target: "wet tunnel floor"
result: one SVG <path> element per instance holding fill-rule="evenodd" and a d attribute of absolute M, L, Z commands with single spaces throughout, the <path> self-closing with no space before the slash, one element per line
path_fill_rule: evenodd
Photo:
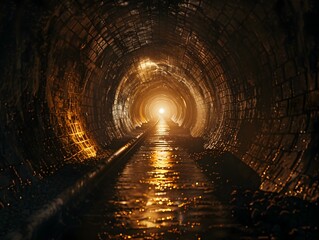
<path fill-rule="evenodd" d="M 148 137 L 140 148 L 136 151 L 112 184 L 106 179 L 95 192 L 94 201 L 87 200 L 87 209 L 80 218 L 76 220 L 66 233 L 59 239 L 180 239 L 240 239 L 239 236 L 245 235 L 243 226 L 235 222 L 232 216 L 230 206 L 222 204 L 214 194 L 214 185 L 207 178 L 196 163 L 178 143 L 175 137 L 189 137 L 182 129 L 162 119 L 156 126 L 154 132 Z"/>

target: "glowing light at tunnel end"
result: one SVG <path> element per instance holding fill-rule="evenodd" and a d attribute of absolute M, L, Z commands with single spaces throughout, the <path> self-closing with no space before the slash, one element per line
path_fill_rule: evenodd
<path fill-rule="evenodd" d="M 163 108 L 161 108 L 158 110 L 159 114 L 164 114 L 165 113 L 165 109 Z"/>

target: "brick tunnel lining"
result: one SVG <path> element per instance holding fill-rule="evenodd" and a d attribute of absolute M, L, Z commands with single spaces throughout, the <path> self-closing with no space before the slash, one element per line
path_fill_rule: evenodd
<path fill-rule="evenodd" d="M 1 49 L 0 67 L 1 71 L 1 154 L 0 169 L 2 202 L 9 190 L 15 192 L 20 186 L 51 174 L 67 164 L 66 158 L 79 163 L 97 155 L 111 143 L 112 139 L 121 137 L 148 118 L 147 104 L 142 98 L 150 97 L 142 90 L 158 88 L 173 101 L 179 110 L 174 117 L 182 126 L 190 128 L 194 136 L 202 136 L 206 141 L 205 147 L 221 153 L 227 151 L 235 155 L 255 170 L 262 178 L 261 190 L 284 192 L 312 200 L 318 195 L 318 58 L 318 35 L 314 29 L 312 17 L 319 12 L 315 1 L 307 1 L 302 5 L 296 1 L 199 1 L 114 1 L 96 2 L 71 0 L 44 2 L 23 1 L 17 4 L 7 0 L 1 7 L 0 23 Z M 137 69 L 144 63 L 153 63 L 142 73 Z M 179 100 L 173 93 L 179 93 Z"/>

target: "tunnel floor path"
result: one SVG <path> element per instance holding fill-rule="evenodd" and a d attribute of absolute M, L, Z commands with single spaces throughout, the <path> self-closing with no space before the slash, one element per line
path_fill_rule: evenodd
<path fill-rule="evenodd" d="M 187 152 L 176 139 L 189 137 L 185 130 L 170 122 L 161 119 L 153 132 L 136 152 L 118 175 L 111 187 L 108 180 L 97 189 L 94 202 L 88 202 L 89 210 L 85 212 L 75 225 L 61 239 L 110 239 L 240 239 L 239 236 L 243 236 L 245 227 L 235 222 L 231 214 L 230 206 L 222 204 L 214 194 L 214 185 L 207 178 Z"/>

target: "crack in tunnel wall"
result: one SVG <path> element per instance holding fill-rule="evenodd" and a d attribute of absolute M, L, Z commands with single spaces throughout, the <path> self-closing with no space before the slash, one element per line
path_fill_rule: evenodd
<path fill-rule="evenodd" d="M 318 7 L 316 1 L 291 1 L 287 0 L 255 1 L 210 1 L 206 0 L 172 1 L 43 1 L 26 1 L 19 2 L 7 1 L 0 6 L 0 14 L 1 124 L 0 129 L 1 143 L 0 180 L 1 188 L 0 201 L 3 206 L 17 196 L 21 188 L 55 172 L 69 162 L 83 162 L 102 153 L 113 140 L 127 135 L 133 128 L 152 118 L 150 106 L 157 106 L 150 101 L 165 101 L 176 111 L 170 116 L 182 126 L 189 128 L 193 136 L 204 137 L 206 147 L 220 153 L 229 151 L 251 167 L 262 177 L 261 189 L 285 193 L 313 200 L 318 196 L 318 171 L 319 167 L 318 150 L 318 36 L 317 25 Z"/>

